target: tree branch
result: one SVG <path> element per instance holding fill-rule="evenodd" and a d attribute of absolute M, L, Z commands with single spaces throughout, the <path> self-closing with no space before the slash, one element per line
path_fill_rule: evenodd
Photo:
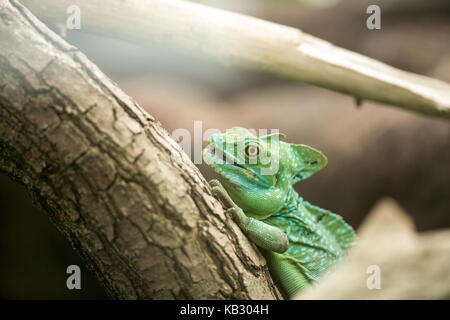
<path fill-rule="evenodd" d="M 322 87 L 351 95 L 360 100 L 372 100 L 429 115 L 450 119 L 450 85 L 445 82 L 412 73 L 405 72 L 359 54 L 338 47 L 293 28 L 185 1 L 142 0 L 110 0 L 106 6 L 104 1 L 80 0 L 76 2 L 81 8 L 83 30 L 145 45 L 152 42 L 158 42 L 188 49 L 194 52 L 208 55 L 224 63 L 255 69 Z M 65 24 L 67 17 L 66 10 L 68 6 L 73 4 L 73 0 L 43 0 L 39 1 L 23 0 L 25 4 L 40 17 L 55 24 Z"/>
<path fill-rule="evenodd" d="M 15 0 L 0 0 L 0 135 L 0 170 L 27 186 L 35 204 L 47 212 L 50 218 L 65 235 L 98 276 L 112 297 L 129 299 L 140 298 L 192 298 L 268 299 L 281 298 L 269 275 L 263 259 L 258 252 L 246 239 L 235 224 L 226 219 L 222 207 L 211 195 L 209 186 L 189 159 L 161 126 L 74 47 L 66 43 L 42 24 Z"/>

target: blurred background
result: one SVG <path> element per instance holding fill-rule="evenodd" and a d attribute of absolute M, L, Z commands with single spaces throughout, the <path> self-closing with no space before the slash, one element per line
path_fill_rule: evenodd
<path fill-rule="evenodd" d="M 448 121 L 426 117 L 387 106 L 365 102 L 358 108 L 353 98 L 326 90 L 254 72 L 221 65 L 207 59 L 157 46 L 143 48 L 128 43 L 83 33 L 83 29 L 68 31 L 66 39 L 81 50 L 126 92 L 159 121 L 170 132 L 181 127 L 193 131 L 195 120 L 202 121 L 203 131 L 213 127 L 223 131 L 233 126 L 261 129 L 278 129 L 287 135 L 286 141 L 311 145 L 327 154 L 329 165 L 323 171 L 296 186 L 299 194 L 312 203 L 340 214 L 356 229 L 378 199 L 385 196 L 393 197 L 412 217 L 419 231 L 436 230 L 450 227 L 450 126 Z M 233 0 L 211 1 L 203 0 L 198 2 L 295 27 L 315 36 L 407 71 L 423 74 L 450 82 L 450 1 L 441 0 L 418 1 L 414 0 L 378 1 L 346 0 L 313 0 L 305 1 L 283 0 Z M 23 187 L 0 174 L 0 299 L 108 299 L 104 291 L 70 246 L 44 214 L 33 207 Z M 80 265 L 82 272 L 82 290 L 67 290 L 66 285 L 66 267 L 73 264 Z M 381 8 L 381 30 L 367 30 L 366 25 L 366 7 L 377 3 Z M 198 166 L 208 180 L 214 176 L 210 168 Z"/>

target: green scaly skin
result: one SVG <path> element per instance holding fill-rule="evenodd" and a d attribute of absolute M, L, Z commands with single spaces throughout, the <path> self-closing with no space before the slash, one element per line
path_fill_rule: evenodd
<path fill-rule="evenodd" d="M 344 257 L 348 249 L 355 244 L 356 236 L 353 230 L 340 216 L 311 204 L 301 198 L 293 188 L 294 184 L 309 177 L 326 166 L 328 160 L 322 153 L 306 145 L 291 144 L 280 141 L 285 135 L 275 134 L 258 137 L 254 136 L 246 128 L 235 127 L 222 134 L 215 134 L 210 137 L 209 144 L 203 151 L 203 157 L 206 163 L 210 165 L 219 176 L 219 180 L 211 181 L 213 193 L 229 207 L 228 211 L 251 240 L 259 246 L 268 263 L 269 270 L 286 295 L 290 298 L 318 279 L 322 274 L 331 269 Z"/>

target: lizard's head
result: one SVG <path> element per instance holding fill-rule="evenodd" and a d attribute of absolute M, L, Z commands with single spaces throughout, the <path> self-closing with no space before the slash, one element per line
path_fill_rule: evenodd
<path fill-rule="evenodd" d="M 291 144 L 279 141 L 284 138 L 284 134 L 278 133 L 257 137 L 245 128 L 235 127 L 228 130 L 223 134 L 214 134 L 208 139 L 209 144 L 203 151 L 203 160 L 219 174 L 219 178 L 234 202 L 248 214 L 257 218 L 263 218 L 278 212 L 283 206 L 293 184 L 310 176 L 324 167 L 327 162 L 326 157 L 320 152 L 306 145 Z"/>

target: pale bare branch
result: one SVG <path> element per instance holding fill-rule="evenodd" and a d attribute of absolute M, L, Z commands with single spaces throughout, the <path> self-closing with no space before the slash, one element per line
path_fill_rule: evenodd
<path fill-rule="evenodd" d="M 224 63 L 255 69 L 337 91 L 354 96 L 359 100 L 371 100 L 426 114 L 450 119 L 450 85 L 445 82 L 400 70 L 364 56 L 338 47 L 296 29 L 247 16 L 229 12 L 186 1 L 143 0 L 113 0 L 107 1 L 80 0 L 75 3 L 80 6 L 82 14 L 82 30 L 134 42 L 144 45 L 156 42 L 188 49 L 193 52 L 211 56 Z M 24 0 L 23 2 L 38 16 L 55 24 L 62 24 L 67 20 L 66 8 L 75 2 L 71 0 Z"/>

